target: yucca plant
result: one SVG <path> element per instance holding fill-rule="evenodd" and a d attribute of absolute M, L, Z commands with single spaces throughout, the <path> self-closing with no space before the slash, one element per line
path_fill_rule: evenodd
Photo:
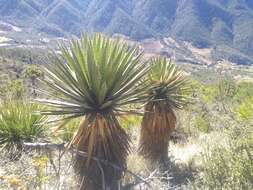
<path fill-rule="evenodd" d="M 187 93 L 189 89 L 187 85 L 186 79 L 181 71 L 177 69 L 175 64 L 170 61 L 169 62 L 164 58 L 159 57 L 151 60 L 151 70 L 148 78 L 149 88 L 149 96 L 148 101 L 145 106 L 145 113 L 142 121 L 141 128 L 141 133 L 140 137 L 139 150 L 140 154 L 147 158 L 151 160 L 159 163 L 163 163 L 167 160 L 168 156 L 168 147 L 169 139 L 171 132 L 175 129 L 176 121 L 176 116 L 173 109 L 181 109 L 187 102 Z"/>
<path fill-rule="evenodd" d="M 23 100 L 24 101 L 14 100 L 6 100 L 0 104 L 0 148 L 4 148 L 14 154 L 22 148 L 22 142 L 32 142 L 41 138 L 45 136 L 46 132 L 46 127 L 44 124 L 46 120 L 44 116 L 32 114 L 37 110 L 38 110 L 40 106 L 36 104 L 27 102 Z"/>
<path fill-rule="evenodd" d="M 146 89 L 142 81 L 145 77 L 149 69 L 148 65 L 141 62 L 142 54 L 137 47 L 130 47 L 125 43 L 119 40 L 109 38 L 99 34 L 90 37 L 85 35 L 79 40 L 73 40 L 69 48 L 61 45 L 61 50 L 62 54 L 58 56 L 57 61 L 46 68 L 45 82 L 51 89 L 50 96 L 47 100 L 39 100 L 53 108 L 43 111 L 42 114 L 60 116 L 62 116 L 65 121 L 80 117 L 82 117 L 79 127 L 70 144 L 77 149 L 88 153 L 88 158 L 77 156 L 75 168 L 78 173 L 82 176 L 82 189 L 94 190 L 108 188 L 112 190 L 117 189 L 117 183 L 121 176 L 122 171 L 102 162 L 94 161 L 94 157 L 114 164 L 120 168 L 124 168 L 126 164 L 126 160 L 129 150 L 129 137 L 121 127 L 118 121 L 118 117 L 122 115 L 132 113 L 128 109 L 129 104 L 144 102 Z"/>

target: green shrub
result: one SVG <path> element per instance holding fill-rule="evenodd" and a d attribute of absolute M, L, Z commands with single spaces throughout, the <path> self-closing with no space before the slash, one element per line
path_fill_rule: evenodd
<path fill-rule="evenodd" d="M 235 112 L 239 118 L 240 120 L 245 121 L 249 121 L 253 119 L 253 96 L 251 97 L 249 97 L 243 100 L 245 101 L 243 102 L 236 108 L 235 107 Z"/>
<path fill-rule="evenodd" d="M 239 83 L 238 82 L 237 88 L 237 92 L 234 98 L 233 99 L 237 102 L 242 103 L 240 102 L 244 102 L 244 99 L 248 97 L 253 97 L 253 82 L 248 81 L 244 81 Z"/>
<path fill-rule="evenodd" d="M 26 66 L 26 67 L 23 73 L 23 77 L 32 80 L 32 81 L 43 77 L 44 75 L 43 71 L 41 70 L 39 66 L 35 65 L 30 65 Z"/>
<path fill-rule="evenodd" d="M 68 142 L 70 142 L 72 139 L 74 134 L 78 128 L 78 127 L 80 123 L 80 119 L 78 118 L 79 119 L 74 119 L 66 123 L 63 128 L 59 131 L 59 133 L 58 137 L 59 137 L 61 141 Z"/>
<path fill-rule="evenodd" d="M 235 105 L 233 110 L 240 121 L 244 121 L 249 122 L 247 121 L 252 121 L 253 117 L 253 83 L 251 82 L 240 82 L 238 85 L 238 90 L 236 96 L 234 97 L 234 101 L 238 104 L 237 105 L 236 107 Z"/>
<path fill-rule="evenodd" d="M 31 142 L 41 137 L 44 137 L 46 130 L 46 126 L 42 123 L 45 123 L 45 117 L 40 115 L 33 114 L 33 112 L 39 109 L 39 105 L 21 101 L 14 101 L 10 100 L 3 102 L 0 106 L 0 146 L 8 149 L 8 150 L 12 149 L 21 148 L 22 142 Z"/>
<path fill-rule="evenodd" d="M 208 133 L 210 130 L 210 124 L 208 120 L 203 116 L 199 116 L 195 118 L 195 125 L 199 131 L 206 133 Z"/>
<path fill-rule="evenodd" d="M 201 98 L 205 101 L 203 102 L 213 103 L 214 99 L 215 101 L 215 96 L 217 92 L 217 89 L 215 85 L 209 85 L 205 84 L 207 85 L 203 85 L 200 92 L 199 93 L 201 94 Z"/>
<path fill-rule="evenodd" d="M 121 126 L 125 129 L 128 130 L 132 127 L 136 127 L 140 126 L 141 122 L 141 120 L 142 118 L 138 116 L 132 115 L 131 116 L 123 117 L 120 119 Z"/>
<path fill-rule="evenodd" d="M 18 98 L 18 99 L 23 97 L 24 96 L 26 91 L 25 86 L 23 80 L 19 79 L 15 79 L 17 80 L 13 80 L 6 85 L 6 89 L 5 89 L 6 91 L 5 92 L 7 96 L 10 96 L 14 98 Z"/>
<path fill-rule="evenodd" d="M 217 101 L 223 101 L 230 100 L 236 95 L 237 91 L 237 87 L 235 83 L 232 79 L 221 79 L 216 86 L 217 89 L 216 96 Z"/>
<path fill-rule="evenodd" d="M 200 189 L 221 190 L 241 189 L 245 190 L 249 190 L 253 189 L 253 127 L 241 128 L 238 127 L 228 130 L 227 136 L 228 139 L 226 144 L 212 142 L 212 147 L 207 149 L 202 156 L 202 167 L 200 174 L 200 180 L 197 186 L 199 190 Z"/>

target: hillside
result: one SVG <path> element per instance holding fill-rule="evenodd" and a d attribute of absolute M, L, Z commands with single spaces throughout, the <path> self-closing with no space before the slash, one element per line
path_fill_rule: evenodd
<path fill-rule="evenodd" d="M 140 40 L 150 38 L 172 37 L 178 41 L 187 41 L 199 48 L 203 48 L 212 47 L 212 56 L 214 60 L 226 59 L 232 62 L 243 64 L 253 64 L 253 4 L 252 0 L 137 0 L 56 0 L 52 1 L 46 0 L 0 0 L 0 19 L 23 28 L 25 35 L 27 32 L 35 34 L 39 32 L 50 36 L 65 37 L 73 34 L 78 36 L 83 32 L 102 32 L 110 34 L 120 33 L 134 39 Z"/>
<path fill-rule="evenodd" d="M 131 141 L 130 153 L 126 160 L 127 161 L 126 170 L 120 181 L 123 190 L 189 190 L 193 189 L 200 190 L 206 189 L 221 190 L 241 189 L 249 190 L 253 189 L 253 165 L 252 161 L 253 149 L 253 66 L 244 66 L 221 63 L 208 67 L 201 64 L 189 64 L 190 60 L 185 64 L 177 61 L 178 69 L 183 70 L 182 74 L 187 75 L 188 85 L 193 90 L 189 91 L 192 103 L 182 109 L 175 109 L 177 120 L 176 130 L 171 134 L 169 144 L 168 165 L 161 171 L 156 163 L 138 154 L 139 140 L 141 136 L 141 124 L 144 117 L 140 115 L 125 114 L 121 117 L 117 116 L 118 121 Z M 45 104 L 38 104 L 38 99 L 45 97 L 50 100 L 51 96 L 47 96 L 52 90 L 49 86 L 40 82 L 49 76 L 42 67 L 46 63 L 51 66 L 51 70 L 56 63 L 54 56 L 48 56 L 48 49 L 0 48 L 0 168 L 0 190 L 21 189 L 36 189 L 40 190 L 55 189 L 63 190 L 80 189 L 81 185 L 73 167 L 76 157 L 76 153 L 72 147 L 65 150 L 63 146 L 72 140 L 82 118 L 77 118 L 66 123 L 50 123 L 55 116 L 49 118 L 35 113 L 44 108 Z M 166 54 L 175 49 L 179 49 L 175 55 L 182 54 L 186 59 L 193 58 L 198 55 L 199 60 L 207 63 L 210 55 L 210 49 L 206 48 L 201 50 L 188 43 L 179 43 L 170 38 L 159 41 L 149 39 L 141 42 L 147 57 L 160 53 Z M 95 156 L 98 165 L 112 162 L 103 162 Z M 93 74 L 95 80 L 90 82 L 98 82 L 99 75 Z M 99 181 L 100 177 L 93 177 L 94 181 Z M 123 77 L 119 76 L 115 79 L 118 81 Z M 62 98 L 56 91 L 55 96 Z M 97 64 L 96 66 L 104 66 L 107 64 Z M 160 123 L 165 120 L 157 119 Z M 134 105 L 129 108 L 136 109 Z M 64 72 L 58 72 L 59 76 Z M 65 83 L 69 85 L 69 79 Z M 160 130 L 154 130 L 154 134 Z M 116 162 L 115 167 L 119 168 Z M 78 85 L 83 88 L 83 84 Z M 161 119 L 162 114 L 158 114 Z M 9 26 L 10 30 L 14 27 Z"/>

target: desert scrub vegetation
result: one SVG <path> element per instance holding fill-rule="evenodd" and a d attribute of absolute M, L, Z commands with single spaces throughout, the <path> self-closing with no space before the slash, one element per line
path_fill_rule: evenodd
<path fill-rule="evenodd" d="M 38 141 L 39 138 L 45 137 L 47 129 L 45 125 L 46 117 L 38 114 L 33 113 L 42 107 L 34 103 L 30 103 L 26 101 L 10 99 L 7 99 L 0 103 L 0 144 L 1 148 L 4 148 L 12 152 L 16 150 L 21 150 L 23 142 L 31 142 Z"/>
<path fill-rule="evenodd" d="M 184 109 L 172 108 L 177 121 L 172 123 L 176 130 L 167 137 L 171 140 L 164 146 L 168 151 L 168 164 L 165 171 L 161 171 L 159 167 L 150 167 L 153 163 L 138 154 L 142 117 L 144 113 L 144 103 L 152 100 L 153 95 L 144 96 L 144 90 L 153 89 L 153 85 L 146 85 L 148 81 L 138 78 L 138 70 L 132 69 L 138 64 L 138 69 L 142 70 L 141 65 L 148 66 L 150 64 L 143 61 L 141 53 L 136 49 L 120 43 L 116 44 L 106 37 L 94 37 L 73 42 L 71 47 L 62 47 L 63 53 L 58 55 L 46 65 L 46 73 L 34 60 L 28 66 L 19 62 L 8 67 L 8 63 L 12 62 L 11 57 L 4 58 L 4 63 L 0 65 L 0 74 L 4 79 L 4 83 L 0 83 L 1 95 L 1 113 L 11 109 L 6 105 L 11 103 L 12 116 L 1 119 L 4 127 L 9 126 L 8 134 L 19 137 L 17 144 L 23 143 L 22 152 L 18 157 L 6 156 L 10 152 L 7 147 L 0 150 L 0 189 L 36 189 L 41 190 L 56 189 L 63 190 L 80 188 L 84 186 L 79 169 L 84 172 L 86 178 L 89 174 L 94 182 L 109 187 L 112 179 L 120 183 L 121 190 L 134 189 L 156 190 L 181 189 L 252 189 L 252 163 L 250 157 L 252 153 L 252 110 L 253 84 L 251 80 L 235 80 L 234 76 L 220 75 L 214 68 L 194 65 L 194 71 L 188 77 L 190 81 L 187 85 L 191 90 L 189 95 L 194 104 L 183 104 Z M 41 124 L 40 120 L 42 116 L 34 114 L 34 110 L 42 110 L 39 105 L 26 102 L 27 95 L 31 98 L 44 98 L 43 102 L 48 105 L 41 113 L 51 116 L 50 120 L 58 123 L 52 123 L 41 126 L 36 124 L 32 127 L 31 123 Z M 176 84 L 173 92 L 167 92 L 167 99 L 171 94 L 175 95 L 173 101 L 169 99 L 168 103 L 178 102 L 178 98 L 182 94 Z M 82 153 L 90 153 L 90 170 L 86 165 L 88 158 L 88 154 L 76 156 L 78 144 Z M 33 132 L 28 138 L 22 133 L 31 134 L 20 129 L 26 125 Z M 116 168 L 103 162 L 97 162 L 94 158 L 108 159 Z M 37 76 L 45 81 L 45 86 L 38 83 Z M 115 115 L 111 116 L 106 112 L 112 109 Z M 114 134 L 107 135 L 112 130 L 104 130 L 113 127 Z M 75 172 L 77 161 L 82 164 Z M 161 63 L 158 74 L 164 71 Z M 148 76 L 149 70 L 139 74 Z M 91 120 L 85 123 L 84 115 Z M 3 68 L 11 71 L 3 73 Z M 78 138 L 85 134 L 85 139 Z M 16 98 L 8 101 L 8 97 Z M 235 73 L 243 74 L 241 70 Z M 99 111 L 99 117 L 94 116 Z M 136 62 L 128 65 L 132 60 Z M 179 63 L 176 68 L 181 68 Z M 112 84 L 110 89 L 107 84 Z M 166 61 L 160 58 L 160 62 Z M 135 86 L 129 86 L 135 82 Z M 119 170 L 118 165 L 123 166 Z M 33 130 L 42 131 L 38 133 Z"/>
<path fill-rule="evenodd" d="M 187 112 L 181 112 L 181 118 L 184 124 L 180 124 L 179 129 L 188 134 L 188 142 L 185 147 L 192 145 L 196 150 L 199 149 L 196 154 L 185 163 L 193 165 L 193 177 L 185 188 L 190 189 L 252 189 L 253 185 L 252 170 L 253 166 L 252 157 L 253 153 L 252 138 L 253 140 L 252 109 L 252 104 L 250 100 L 253 96 L 252 90 L 253 84 L 251 81 L 235 81 L 230 78 L 221 77 L 220 79 L 213 83 L 208 84 L 195 82 L 193 84 L 198 84 L 197 93 L 197 99 L 196 104 L 191 106 Z M 174 155 L 179 159 L 184 157 L 183 153 L 177 155 L 177 151 L 173 147 Z M 183 125 L 189 122 L 188 117 L 192 118 L 190 124 Z M 192 151 L 189 148 L 188 157 Z M 185 117 L 182 114 L 187 114 Z"/>
<path fill-rule="evenodd" d="M 71 154 L 66 154 L 60 158 L 57 154 L 61 154 L 60 150 L 54 150 L 53 154 L 50 154 L 48 150 L 35 150 L 33 151 L 28 149 L 20 155 L 18 160 L 12 158 L 6 157 L 2 151 L 0 157 L 0 165 L 1 163 L 0 172 L 0 189 L 7 190 L 18 190 L 16 189 L 25 190 L 35 189 L 42 190 L 54 190 L 59 189 L 61 190 L 78 189 L 79 185 L 80 185 L 76 179 L 78 178 L 74 173 L 72 166 L 73 163 L 69 160 L 74 156 Z"/>
<path fill-rule="evenodd" d="M 236 127 L 232 127 L 221 132 L 216 135 L 220 135 L 222 139 L 226 139 L 221 142 L 214 142 L 216 139 L 215 138 L 211 139 L 203 145 L 203 150 L 200 158 L 201 162 L 201 167 L 199 167 L 198 175 L 195 182 L 191 187 L 193 189 L 212 189 L 216 190 L 221 189 L 227 190 L 234 189 L 249 190 L 253 188 L 253 162 L 252 164 L 253 156 L 253 128 L 248 126 L 246 127 Z"/>
<path fill-rule="evenodd" d="M 60 142 L 70 142 L 72 140 L 73 136 L 77 130 L 80 123 L 81 119 L 78 118 L 74 119 L 70 121 L 66 122 L 66 124 L 62 124 L 64 125 L 59 129 L 58 125 L 55 129 L 52 130 L 55 131 L 57 132 L 55 133 L 53 138 L 58 140 Z"/>
<path fill-rule="evenodd" d="M 27 62 L 23 62 L 19 60 L 14 55 L 13 57 L 9 56 L 6 59 L 4 55 L 2 55 L 3 57 L 0 56 L 0 81 L 1 79 L 0 88 L 0 97 L 3 98 L 12 96 L 13 97 L 17 99 L 24 98 L 28 99 L 32 97 L 34 98 L 38 93 L 36 92 L 39 88 L 39 81 L 44 75 L 41 65 L 38 64 L 41 62 L 36 61 L 34 55 L 31 59 L 31 63 L 27 64 Z M 43 58 L 44 62 L 48 59 L 45 54 Z M 16 50 L 8 49 L 9 53 Z M 5 52 L 5 50 L 1 48 L 0 52 Z M 50 57 L 51 60 L 54 57 Z"/>

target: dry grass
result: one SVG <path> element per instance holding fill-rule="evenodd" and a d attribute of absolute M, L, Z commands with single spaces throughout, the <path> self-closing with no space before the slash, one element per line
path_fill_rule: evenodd
<path fill-rule="evenodd" d="M 192 137 L 187 140 L 187 142 L 170 142 L 169 154 L 170 160 L 168 173 L 159 173 L 156 167 L 151 167 L 151 164 L 146 160 L 135 152 L 132 152 L 127 159 L 127 167 L 128 171 L 124 172 L 122 180 L 123 190 L 150 190 L 189 189 L 188 183 L 197 179 L 193 179 L 198 176 L 197 170 L 202 169 L 202 161 L 201 157 L 204 152 L 204 148 L 208 146 L 210 148 L 217 145 L 217 144 L 226 146 L 228 136 L 225 134 L 220 132 L 212 132 L 208 134 L 202 134 L 197 137 Z M 10 160 L 3 152 L 0 155 L 0 189 L 6 190 L 13 189 L 27 189 L 50 190 L 63 190 L 78 189 L 79 185 L 75 174 L 73 168 L 74 155 L 67 153 L 61 158 L 58 150 L 54 151 L 46 151 L 39 150 L 35 151 L 25 151 L 20 158 Z M 134 128 L 129 132 L 134 137 L 138 132 L 139 128 Z M 132 145 L 133 151 L 137 146 L 138 138 L 134 138 Z M 136 175 L 142 178 L 147 184 L 137 178 Z"/>
<path fill-rule="evenodd" d="M 77 179 L 72 169 L 72 162 L 69 158 L 73 156 L 71 155 L 67 154 L 60 159 L 58 155 L 59 152 L 57 151 L 53 153 L 51 152 L 32 151 L 32 152 L 22 154 L 21 157 L 15 159 L 15 158 L 10 159 L 6 156 L 9 154 L 1 152 L 0 157 L 0 166 L 1 164 L 0 173 L 0 189 L 3 190 L 17 189 L 24 190 L 32 189 L 45 190 L 57 190 L 55 189 L 64 190 L 77 189 L 79 186 L 76 180 Z"/>

